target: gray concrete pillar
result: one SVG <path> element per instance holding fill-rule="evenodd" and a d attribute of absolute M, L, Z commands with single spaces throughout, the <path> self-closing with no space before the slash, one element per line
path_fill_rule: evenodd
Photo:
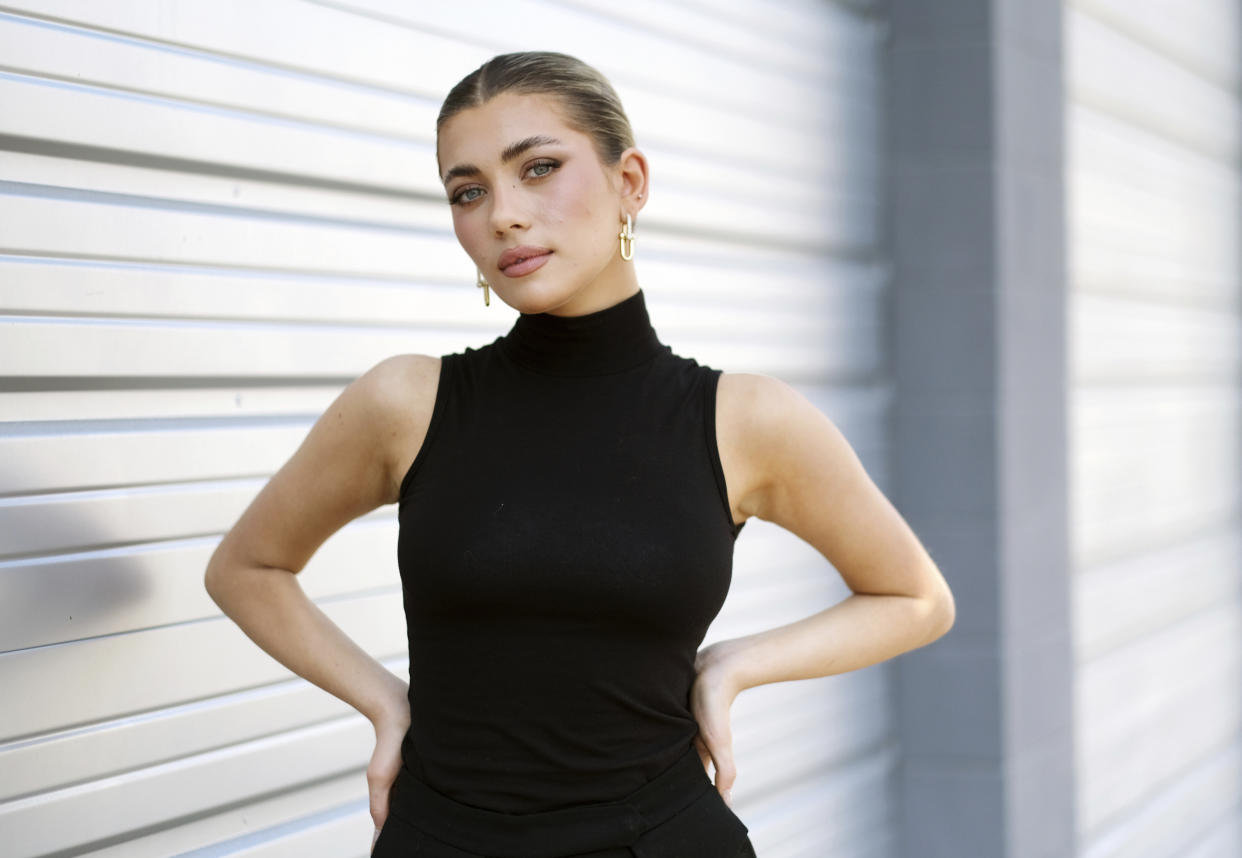
<path fill-rule="evenodd" d="M 891 26 L 887 57 L 891 257 L 893 265 L 891 348 L 895 380 L 893 498 L 940 565 L 957 595 L 956 628 L 936 644 L 900 658 L 895 671 L 903 757 L 900 773 L 902 858 L 1066 858 L 1074 853 L 1073 689 L 1067 531 L 1064 118 L 1061 4 L 1050 0 L 890 0 L 885 11 Z"/>

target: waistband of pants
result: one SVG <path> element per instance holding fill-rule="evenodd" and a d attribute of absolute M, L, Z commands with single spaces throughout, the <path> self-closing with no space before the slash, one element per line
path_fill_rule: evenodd
<path fill-rule="evenodd" d="M 615 802 L 589 804 L 562 809 L 524 814 L 500 813 L 462 804 L 436 791 L 417 779 L 406 767 L 402 767 L 390 791 L 390 812 L 431 836 L 460 849 L 506 858 L 539 858 L 551 855 L 571 855 L 631 846 L 640 836 L 675 816 L 712 786 L 693 744 L 679 760 L 636 791 Z"/>

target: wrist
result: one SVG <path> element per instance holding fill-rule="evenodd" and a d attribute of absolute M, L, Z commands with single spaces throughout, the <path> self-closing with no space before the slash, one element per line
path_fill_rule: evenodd
<path fill-rule="evenodd" d="M 745 638 L 720 641 L 711 645 L 700 652 L 697 661 L 697 670 L 704 680 L 724 692 L 731 699 L 751 685 L 747 680 L 746 672 L 748 644 Z"/>
<path fill-rule="evenodd" d="M 378 732 L 386 728 L 404 730 L 410 724 L 410 717 L 408 697 L 408 684 L 389 673 L 383 689 L 364 714 Z"/>

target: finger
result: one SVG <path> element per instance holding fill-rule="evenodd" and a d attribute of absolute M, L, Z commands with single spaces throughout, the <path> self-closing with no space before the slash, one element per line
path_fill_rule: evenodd
<path fill-rule="evenodd" d="M 369 790 L 370 796 L 370 814 L 377 832 L 382 828 L 388 813 L 388 787 L 379 787 L 372 785 Z"/>
<path fill-rule="evenodd" d="M 700 736 L 696 735 L 694 739 L 694 743 L 695 747 L 705 771 L 705 773 L 710 774 L 711 756 L 706 745 Z"/>
<path fill-rule="evenodd" d="M 731 752 L 725 752 L 713 758 L 716 766 L 715 786 L 727 804 L 731 805 L 732 799 L 732 791 L 736 778 L 736 769 Z"/>
<path fill-rule="evenodd" d="M 731 803 L 731 796 L 736 777 L 736 768 L 732 751 L 731 743 L 727 742 L 708 744 L 715 771 L 715 786 L 727 803 Z"/>

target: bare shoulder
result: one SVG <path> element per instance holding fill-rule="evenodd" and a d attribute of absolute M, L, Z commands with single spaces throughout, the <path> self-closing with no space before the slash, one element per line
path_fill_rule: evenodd
<path fill-rule="evenodd" d="M 372 438 L 385 452 L 387 492 L 389 502 L 396 502 L 401 480 L 425 439 L 433 411 L 438 388 L 441 358 L 418 354 L 402 354 L 383 359 L 352 383 L 356 405 L 370 425 Z"/>
<path fill-rule="evenodd" d="M 357 378 L 349 387 L 355 391 L 356 405 L 373 411 L 373 416 L 401 421 L 432 406 L 438 384 L 441 358 L 418 354 L 403 354 L 385 358 Z"/>
<path fill-rule="evenodd" d="M 832 422 L 799 392 L 786 382 L 771 376 L 752 373 L 723 373 L 718 383 L 717 400 L 717 438 L 749 448 L 761 447 L 769 451 L 772 443 L 784 443 L 791 431 L 817 428 L 825 432 Z M 752 453 L 762 451 L 751 448 Z"/>
<path fill-rule="evenodd" d="M 856 456 L 832 421 L 791 385 L 775 377 L 752 373 L 723 373 L 719 381 L 717 396 L 717 440 L 735 513 L 773 520 L 780 516 L 776 508 L 790 483 L 807 477 L 808 459 L 815 459 L 817 476 L 821 479 L 856 468 Z"/>
<path fill-rule="evenodd" d="M 718 423 L 722 418 L 729 424 L 740 423 L 751 429 L 762 429 L 764 425 L 774 421 L 778 423 L 782 415 L 808 404 L 803 396 L 785 382 L 774 377 L 756 373 L 724 372 L 720 377 L 717 390 L 718 410 Z"/>
<path fill-rule="evenodd" d="M 440 360 L 420 355 L 404 355 L 385 359 L 347 385 L 312 426 L 300 446 L 263 487 L 219 545 L 217 555 L 238 558 L 249 564 L 299 571 L 322 542 L 346 523 L 380 506 L 397 500 L 401 463 L 418 452 L 433 410 Z"/>

